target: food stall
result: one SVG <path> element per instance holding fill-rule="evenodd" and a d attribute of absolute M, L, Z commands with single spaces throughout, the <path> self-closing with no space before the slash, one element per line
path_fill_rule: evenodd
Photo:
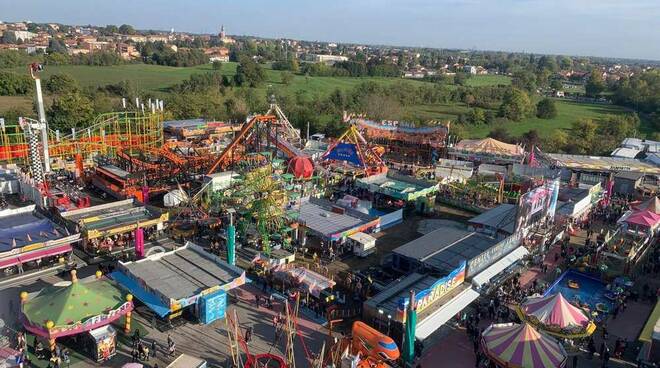
<path fill-rule="evenodd" d="M 89 331 L 87 337 L 90 356 L 97 362 L 103 362 L 113 357 L 116 353 L 116 330 L 110 325 L 106 325 Z"/>
<path fill-rule="evenodd" d="M 362 232 L 358 232 L 349 236 L 349 242 L 352 246 L 354 254 L 360 257 L 365 257 L 372 254 L 376 251 L 376 238 L 370 235 L 366 234 Z"/>

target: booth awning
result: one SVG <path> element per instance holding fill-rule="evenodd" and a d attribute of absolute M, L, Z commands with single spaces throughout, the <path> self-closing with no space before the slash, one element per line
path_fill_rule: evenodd
<path fill-rule="evenodd" d="M 49 256 L 53 256 L 64 253 L 72 251 L 71 245 L 67 244 L 46 249 L 42 249 L 9 257 L 4 259 L 0 260 L 0 268 L 4 268 L 18 264 L 27 262 Z"/>
<path fill-rule="evenodd" d="M 523 246 L 520 246 L 514 250 L 510 253 L 480 273 L 473 277 L 472 284 L 477 288 L 488 282 L 495 276 L 522 258 L 529 253 L 527 249 Z"/>
<path fill-rule="evenodd" d="M 127 289 L 130 293 L 161 317 L 167 316 L 170 312 L 170 308 L 163 303 L 157 296 L 148 292 L 135 281 L 121 272 L 119 271 L 115 271 L 110 274 L 111 278 L 123 287 Z"/>
<path fill-rule="evenodd" d="M 20 262 L 23 263 L 34 260 L 49 256 L 53 256 L 64 253 L 72 251 L 71 245 L 67 244 L 47 249 L 43 249 L 25 254 L 21 254 L 19 257 Z"/>
<path fill-rule="evenodd" d="M 423 320 L 418 322 L 415 335 L 417 339 L 423 340 L 429 336 L 441 326 L 480 296 L 480 294 L 471 288 L 467 288 L 433 313 Z"/>

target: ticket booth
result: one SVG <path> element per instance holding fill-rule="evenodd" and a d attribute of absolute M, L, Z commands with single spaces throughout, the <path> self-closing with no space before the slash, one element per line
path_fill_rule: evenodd
<path fill-rule="evenodd" d="M 88 345 L 90 348 L 91 357 L 98 362 L 103 362 L 113 357 L 116 353 L 116 330 L 111 325 L 107 325 L 96 329 L 88 331 Z"/>

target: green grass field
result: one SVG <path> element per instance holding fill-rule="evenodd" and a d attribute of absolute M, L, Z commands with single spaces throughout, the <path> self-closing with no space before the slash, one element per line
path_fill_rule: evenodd
<path fill-rule="evenodd" d="M 79 65 L 47 66 L 41 75 L 45 78 L 58 73 L 71 74 L 83 87 L 97 87 L 129 80 L 142 90 L 165 98 L 168 88 L 188 78 L 193 74 L 213 71 L 211 64 L 193 67 L 183 68 L 141 64 L 128 64 L 116 66 L 83 66 Z M 271 88 L 289 95 L 302 91 L 310 95 L 326 96 L 336 89 L 347 91 L 364 82 L 369 81 L 384 85 L 403 83 L 414 85 L 422 85 L 430 82 L 397 78 L 365 77 L 361 78 L 343 77 L 316 77 L 296 75 L 288 86 L 282 83 L 282 72 L 266 68 L 266 82 L 256 90 L 265 97 L 266 91 Z M 555 129 L 567 129 L 576 120 L 584 118 L 599 119 L 608 114 L 615 114 L 625 112 L 623 108 L 608 105 L 580 104 L 557 99 L 558 117 L 550 120 L 529 118 L 521 122 L 505 124 L 512 135 L 519 135 L 531 129 L 537 129 L 541 135 L 548 135 Z M 462 103 L 421 105 L 406 108 L 403 115 L 408 119 L 422 121 L 434 120 L 443 121 L 455 119 L 458 115 L 467 113 L 469 109 Z M 18 107 L 27 110 L 32 110 L 32 96 L 0 96 L 0 112 Z M 480 86 L 504 84 L 511 84 L 511 77 L 499 75 L 477 75 L 468 79 L 467 84 L 471 86 Z M 467 126 L 469 135 L 475 137 L 485 137 L 495 126 L 480 126 Z M 236 73 L 237 63 L 222 63 L 221 74 L 232 76 Z M 24 73 L 23 68 L 10 69 L 17 73 Z"/>
<path fill-rule="evenodd" d="M 46 66 L 42 74 L 42 78 L 45 79 L 54 74 L 66 73 L 72 76 L 84 87 L 88 86 L 97 87 L 109 84 L 114 84 L 124 80 L 128 80 L 132 81 L 141 89 L 149 91 L 163 91 L 168 87 L 184 80 L 194 73 L 199 73 L 212 70 L 211 65 L 205 65 L 187 68 L 181 68 L 155 65 L 137 64 L 126 64 L 128 65 L 108 66 L 63 65 Z M 24 68 L 12 69 L 15 73 L 25 73 Z"/>
<path fill-rule="evenodd" d="M 501 75 L 475 75 L 466 80 L 465 84 L 468 86 L 478 87 L 479 86 L 502 85 L 511 85 L 511 79 L 509 76 Z"/>
<path fill-rule="evenodd" d="M 556 100 L 556 104 L 558 112 L 557 118 L 551 119 L 541 119 L 534 117 L 530 117 L 519 122 L 510 122 L 504 125 L 512 136 L 519 136 L 532 129 L 536 129 L 541 136 L 547 136 L 557 129 L 566 129 L 570 128 L 573 122 L 582 119 L 591 119 L 595 120 L 602 119 L 607 115 L 612 115 L 621 114 L 629 111 L 622 107 L 610 105 L 579 103 L 561 100 Z M 497 126 L 495 125 L 481 125 L 477 126 L 468 126 L 469 135 L 477 138 L 484 137 Z"/>

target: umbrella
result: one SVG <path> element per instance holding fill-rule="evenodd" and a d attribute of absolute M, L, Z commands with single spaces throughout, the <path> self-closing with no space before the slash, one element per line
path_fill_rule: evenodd
<path fill-rule="evenodd" d="M 520 318 L 535 325 L 549 334 L 565 338 L 570 338 L 585 337 L 591 335 L 595 329 L 595 326 L 588 316 L 583 310 L 573 305 L 563 297 L 561 293 L 554 294 L 542 297 L 528 297 L 516 310 Z"/>
<path fill-rule="evenodd" d="M 143 368 L 144 366 L 145 365 L 138 363 L 134 363 L 134 362 L 132 363 L 127 363 L 122 366 L 122 368 Z"/>
<path fill-rule="evenodd" d="M 412 364 L 415 357 L 414 351 L 416 330 L 416 323 L 417 317 L 416 308 L 415 295 L 414 291 L 410 291 L 410 299 L 408 304 L 406 308 L 406 315 L 403 352 L 403 361 L 409 364 Z"/>
<path fill-rule="evenodd" d="M 485 354 L 500 365 L 510 368 L 558 368 L 565 367 L 567 356 L 566 352 L 561 344 L 553 338 L 542 334 L 526 323 L 520 324 L 508 323 L 491 325 L 482 333 L 482 347 Z"/>

